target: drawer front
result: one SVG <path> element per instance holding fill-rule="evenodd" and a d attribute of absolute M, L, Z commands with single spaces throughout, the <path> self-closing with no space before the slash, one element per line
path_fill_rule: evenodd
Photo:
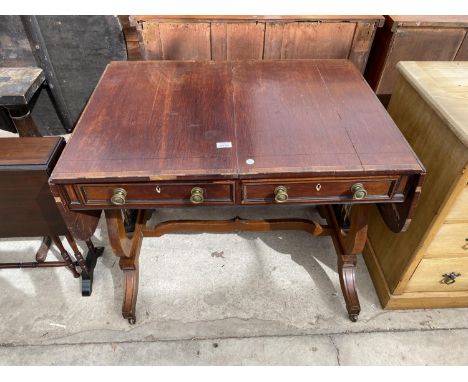
<path fill-rule="evenodd" d="M 158 183 L 154 183 L 122 184 L 79 184 L 74 187 L 82 205 L 89 207 L 107 207 L 115 205 L 111 201 L 116 189 L 121 189 L 125 190 L 124 202 L 120 207 L 163 205 L 193 205 L 234 204 L 234 182 L 192 183 Z M 202 189 L 203 201 L 199 203 L 194 203 L 191 201 L 192 189 L 197 188 Z M 73 209 L 73 202 L 71 206 Z"/>
<path fill-rule="evenodd" d="M 358 184 L 362 184 L 368 195 L 359 201 L 382 201 L 391 199 L 393 190 L 398 178 L 384 178 L 369 180 L 365 180 L 357 178 L 352 179 L 332 180 L 327 179 L 294 181 L 292 180 L 253 181 L 242 181 L 242 203 L 246 204 L 267 203 L 276 203 L 275 196 L 275 191 L 279 187 L 284 187 L 284 190 L 287 194 L 287 200 L 283 203 L 307 203 L 323 201 L 325 203 L 358 201 L 353 198 L 352 186 Z"/>
<path fill-rule="evenodd" d="M 439 292 L 462 291 L 468 291 L 468 257 L 460 257 L 458 258 L 438 258 L 422 259 L 415 272 L 409 281 L 404 292 Z M 449 281 L 442 275 L 451 273 L 453 272 L 461 275 L 453 279 L 456 281 L 448 285 L 444 281 Z"/>
<path fill-rule="evenodd" d="M 468 185 L 466 185 L 457 198 L 453 204 L 446 218 L 446 221 L 468 221 Z"/>
<path fill-rule="evenodd" d="M 468 256 L 468 223 L 453 223 L 449 224 L 443 224 L 427 248 L 427 256 L 432 257 L 439 257 L 459 255 L 462 256 Z"/>

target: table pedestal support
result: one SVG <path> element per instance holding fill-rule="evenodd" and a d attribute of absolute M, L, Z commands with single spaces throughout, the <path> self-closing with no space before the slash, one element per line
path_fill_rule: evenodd
<path fill-rule="evenodd" d="M 124 274 L 124 293 L 122 309 L 122 316 L 132 324 L 136 323 L 136 313 L 135 309 L 138 292 L 139 270 L 139 255 L 143 237 L 159 237 L 167 233 L 180 232 L 192 232 L 224 233 L 244 231 L 303 230 L 315 236 L 331 236 L 337 253 L 340 283 L 349 317 L 352 322 L 356 321 L 360 312 L 360 306 L 356 289 L 355 280 L 356 255 L 362 251 L 366 240 L 367 232 L 367 205 L 353 205 L 350 216 L 350 227 L 347 233 L 343 232 L 336 219 L 332 206 L 321 206 L 318 211 L 327 221 L 328 225 L 322 225 L 314 221 L 302 219 L 281 219 L 245 220 L 238 217 L 230 220 L 190 220 L 168 221 L 159 224 L 153 227 L 147 227 L 146 223 L 151 215 L 151 210 L 140 210 L 137 217 L 133 236 L 129 237 L 125 231 L 123 215 L 121 210 L 106 210 L 105 215 L 108 228 L 109 240 L 115 255 L 120 258 L 119 264 Z"/>

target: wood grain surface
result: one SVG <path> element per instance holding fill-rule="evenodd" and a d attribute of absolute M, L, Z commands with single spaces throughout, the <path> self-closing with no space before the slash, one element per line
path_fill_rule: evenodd
<path fill-rule="evenodd" d="M 208 60 L 221 61 L 277 59 L 350 59 L 360 71 L 364 71 L 376 29 L 383 24 L 383 16 L 210 16 L 120 16 L 124 21 L 123 31 L 126 37 L 129 59 L 164 60 Z M 138 52 L 134 48 L 135 39 L 139 47 Z"/>
<path fill-rule="evenodd" d="M 53 183 L 107 181 L 161 180 L 235 177 L 285 176 L 289 174 L 312 175 L 365 175 L 420 173 L 423 167 L 358 70 L 348 60 L 285 60 L 279 61 L 210 62 L 153 61 L 139 62 L 113 62 L 108 66 L 83 113 L 69 142 L 52 176 Z"/>
<path fill-rule="evenodd" d="M 59 145 L 63 145 L 63 139 L 59 137 L 24 137 L 20 138 L 14 137 L 9 138 L 4 138 L 0 139 L 0 167 L 7 166 L 42 166 L 47 168 L 50 162 L 52 155 L 57 149 Z M 57 155 L 55 159 L 59 157 Z"/>

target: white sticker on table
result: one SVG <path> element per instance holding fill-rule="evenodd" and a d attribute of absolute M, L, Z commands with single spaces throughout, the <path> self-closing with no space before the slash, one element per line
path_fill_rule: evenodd
<path fill-rule="evenodd" d="M 230 142 L 217 142 L 216 145 L 217 149 L 226 148 L 232 148 L 232 143 Z"/>

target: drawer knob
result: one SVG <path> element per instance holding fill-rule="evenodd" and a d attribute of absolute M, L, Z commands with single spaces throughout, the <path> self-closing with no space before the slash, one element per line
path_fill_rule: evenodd
<path fill-rule="evenodd" d="M 198 187 L 194 187 L 193 189 L 192 187 L 190 201 L 195 204 L 198 204 L 203 203 L 204 199 L 204 192 L 202 188 Z"/>
<path fill-rule="evenodd" d="M 274 191 L 275 199 L 276 202 L 281 203 L 285 202 L 288 200 L 288 196 L 286 187 L 282 186 L 277 186 Z"/>
<path fill-rule="evenodd" d="M 125 189 L 121 188 L 116 188 L 113 190 L 113 194 L 111 198 L 111 203 L 115 205 L 122 205 L 126 203 L 126 199 L 127 193 Z"/>
<path fill-rule="evenodd" d="M 444 279 L 443 277 L 442 283 L 449 285 L 455 283 L 457 277 L 461 276 L 461 274 L 457 272 L 451 272 L 449 273 L 443 274 Z"/>
<path fill-rule="evenodd" d="M 361 200 L 363 199 L 367 196 L 367 192 L 364 187 L 362 183 L 356 183 L 351 187 L 351 191 L 353 195 L 352 198 L 357 200 Z"/>

